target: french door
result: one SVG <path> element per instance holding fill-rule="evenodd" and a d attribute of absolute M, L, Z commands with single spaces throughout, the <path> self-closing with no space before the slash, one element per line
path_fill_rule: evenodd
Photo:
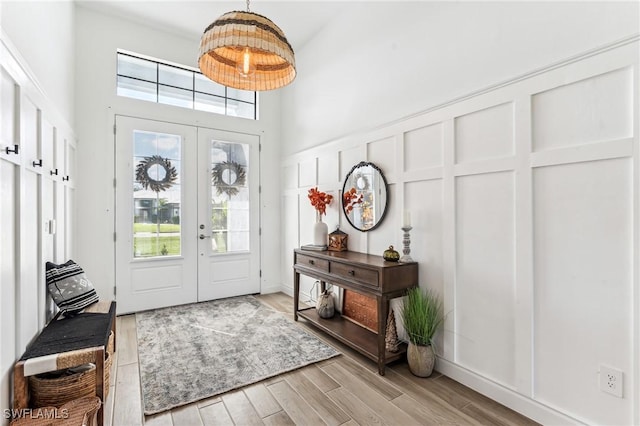
<path fill-rule="evenodd" d="M 116 116 L 116 297 L 119 313 L 123 313 L 260 292 L 260 282 L 258 160 L 258 136 L 121 116 Z"/>

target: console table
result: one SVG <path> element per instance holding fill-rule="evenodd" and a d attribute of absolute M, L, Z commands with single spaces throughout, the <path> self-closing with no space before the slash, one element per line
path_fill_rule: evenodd
<path fill-rule="evenodd" d="M 408 263 L 387 262 L 380 256 L 350 251 L 335 252 L 331 251 L 311 251 L 294 249 L 294 321 L 303 318 L 323 331 L 378 363 L 379 374 L 384 376 L 386 364 L 402 357 L 406 351 L 406 345 L 402 344 L 398 352 L 394 353 L 386 351 L 385 346 L 386 323 L 389 310 L 389 300 L 403 295 L 407 289 L 418 286 L 418 263 Z M 299 309 L 300 278 L 300 274 L 320 280 L 321 291 L 325 290 L 326 282 L 376 299 L 378 315 L 378 327 L 377 334 L 365 328 L 346 320 L 339 315 L 329 319 L 321 319 L 314 308 Z"/>

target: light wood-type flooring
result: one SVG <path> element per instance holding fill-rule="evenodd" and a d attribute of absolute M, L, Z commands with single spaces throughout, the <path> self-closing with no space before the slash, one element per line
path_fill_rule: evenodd
<path fill-rule="evenodd" d="M 333 339 L 326 336 L 301 319 L 298 324 L 337 348 L 343 355 L 214 397 L 152 416 L 144 417 L 142 408 L 134 314 L 117 317 L 117 349 L 110 381 L 110 392 L 105 405 L 105 425 L 121 426 L 148 425 L 156 426 L 225 425 L 371 425 L 375 424 L 398 425 L 434 425 L 438 424 L 477 425 L 532 425 L 536 423 L 458 383 L 436 372 L 428 379 L 412 376 L 405 362 L 397 362 L 387 367 L 385 376 L 378 376 L 375 363 Z M 282 293 L 257 296 L 259 300 L 292 318 L 293 299 Z"/>

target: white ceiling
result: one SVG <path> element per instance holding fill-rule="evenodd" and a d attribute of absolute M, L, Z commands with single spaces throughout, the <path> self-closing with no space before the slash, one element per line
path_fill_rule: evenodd
<path fill-rule="evenodd" d="M 199 39 L 205 28 L 222 14 L 234 10 L 246 10 L 246 0 L 229 1 L 155 0 L 74 0 L 83 6 L 99 12 L 117 16 L 182 35 L 188 38 Z M 262 0 L 253 0 L 250 5 L 250 11 L 266 16 L 282 29 L 294 50 L 298 50 L 335 16 L 349 6 L 349 2 L 335 1 L 317 1 L 295 0 L 286 1 Z"/>

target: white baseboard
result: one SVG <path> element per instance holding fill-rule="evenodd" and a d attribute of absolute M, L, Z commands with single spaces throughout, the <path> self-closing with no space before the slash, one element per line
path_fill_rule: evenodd
<path fill-rule="evenodd" d="M 546 425 L 581 425 L 585 424 L 576 419 L 566 415 L 536 401 L 522 395 L 514 391 L 480 376 L 460 366 L 439 357 L 437 361 L 437 371 L 515 411 L 539 423 Z"/>
<path fill-rule="evenodd" d="M 281 285 L 273 285 L 269 286 L 262 286 L 261 289 L 260 294 L 269 294 L 273 293 L 282 292 L 290 296 L 293 296 L 293 292 L 292 289 L 285 287 L 287 286 Z"/>
<path fill-rule="evenodd" d="M 284 285 L 278 285 L 266 287 L 262 287 L 260 294 L 268 294 L 272 293 L 281 292 L 289 296 L 293 297 L 293 288 L 290 287 L 283 284 Z M 314 301 L 310 302 L 311 299 L 310 294 L 301 290 L 299 296 L 300 301 L 306 303 L 310 304 L 315 306 L 315 299 L 317 298 L 317 294 L 313 296 L 313 300 Z"/>

